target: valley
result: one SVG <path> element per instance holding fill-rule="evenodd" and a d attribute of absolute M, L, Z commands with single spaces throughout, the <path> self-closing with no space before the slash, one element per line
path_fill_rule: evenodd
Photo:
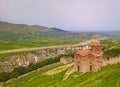
<path fill-rule="evenodd" d="M 120 55 L 120 41 L 119 37 L 120 33 L 119 32 L 95 33 L 91 32 L 87 33 L 73 33 L 56 28 L 49 28 L 42 26 L 34 25 L 14 24 L 1 21 L 0 24 L 0 73 L 0 81 L 3 87 L 23 87 L 21 86 L 28 87 L 34 87 L 32 86 L 41 87 L 67 87 L 65 86 L 74 87 L 80 87 L 78 86 L 85 87 L 94 87 L 92 86 L 101 87 L 106 87 L 107 83 L 110 83 L 107 87 L 111 87 L 111 85 L 117 87 L 119 87 L 119 80 L 120 64 L 118 63 Z M 98 40 L 103 44 L 104 57 L 103 55 L 104 61 L 102 69 L 97 72 L 78 73 L 74 70 L 73 65 L 74 56 L 76 52 L 82 49 L 90 49 L 89 44 L 95 41 Z M 116 78 L 116 82 L 111 81 L 114 78 Z M 106 77 L 108 81 L 106 81 Z M 110 68 L 111 66 L 112 70 Z M 104 83 L 105 80 L 106 83 Z M 74 82 L 73 80 L 74 77 Z"/>
<path fill-rule="evenodd" d="M 51 46 L 60 45 L 75 44 L 80 43 L 78 42 L 86 40 L 90 39 L 90 37 L 86 35 L 81 34 L 77 34 L 66 31 L 56 28 L 50 28 L 38 25 L 32 25 L 18 24 L 14 24 L 6 22 L 0 21 L 0 49 L 1 51 L 4 50 L 18 49 L 25 48 L 31 48 L 36 47 Z"/>
<path fill-rule="evenodd" d="M 120 87 L 120 0 L 0 0 L 0 87 Z"/>

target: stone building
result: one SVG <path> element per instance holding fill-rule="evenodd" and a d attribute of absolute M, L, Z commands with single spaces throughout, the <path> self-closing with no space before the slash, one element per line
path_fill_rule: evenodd
<path fill-rule="evenodd" d="M 30 64 L 28 60 L 19 60 L 18 66 L 19 65 L 20 66 L 24 66 L 25 67 L 29 65 Z"/>
<path fill-rule="evenodd" d="M 10 63 L 6 61 L 7 62 L 4 62 L 1 66 L 1 70 L 0 71 L 3 72 L 12 72 L 14 68 L 13 67 Z"/>
<path fill-rule="evenodd" d="M 65 64 L 69 63 L 73 61 L 73 58 L 61 58 L 60 61 L 60 63 Z"/>
<path fill-rule="evenodd" d="M 99 41 L 95 41 L 91 43 L 90 46 L 91 49 L 84 49 L 80 50 L 75 54 L 74 63 L 74 67 L 76 71 L 86 73 L 84 72 L 94 71 L 98 71 L 102 65 L 103 63 L 103 56 L 102 45 Z"/>

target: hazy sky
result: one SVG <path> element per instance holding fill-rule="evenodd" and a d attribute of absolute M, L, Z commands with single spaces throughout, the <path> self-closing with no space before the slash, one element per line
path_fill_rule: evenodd
<path fill-rule="evenodd" d="M 93 31 L 112 30 L 120 30 L 120 0 L 0 0 L 0 20 L 9 22 L 14 23 L 32 24 L 36 24 L 43 25 L 49 27 L 55 27 L 67 30 L 88 31 Z"/>

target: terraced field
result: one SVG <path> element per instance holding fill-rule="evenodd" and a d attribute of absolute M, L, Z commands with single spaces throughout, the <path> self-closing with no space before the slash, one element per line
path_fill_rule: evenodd
<path fill-rule="evenodd" d="M 120 63 L 112 65 L 108 65 L 108 66 L 102 68 L 100 71 L 96 72 L 89 72 L 84 74 L 76 72 L 73 69 L 73 63 L 69 63 L 71 64 L 63 65 L 59 65 L 52 67 L 47 68 L 43 70 L 36 72 L 30 75 L 23 78 L 17 80 L 11 83 L 5 85 L 5 87 L 120 87 Z M 65 69 L 62 68 L 64 67 Z"/>

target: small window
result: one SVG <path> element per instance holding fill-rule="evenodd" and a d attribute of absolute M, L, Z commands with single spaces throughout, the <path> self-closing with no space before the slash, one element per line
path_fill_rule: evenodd
<path fill-rule="evenodd" d="M 78 73 L 80 70 L 80 66 L 78 66 Z"/>
<path fill-rule="evenodd" d="M 90 66 L 90 71 L 93 71 L 93 66 Z"/>

